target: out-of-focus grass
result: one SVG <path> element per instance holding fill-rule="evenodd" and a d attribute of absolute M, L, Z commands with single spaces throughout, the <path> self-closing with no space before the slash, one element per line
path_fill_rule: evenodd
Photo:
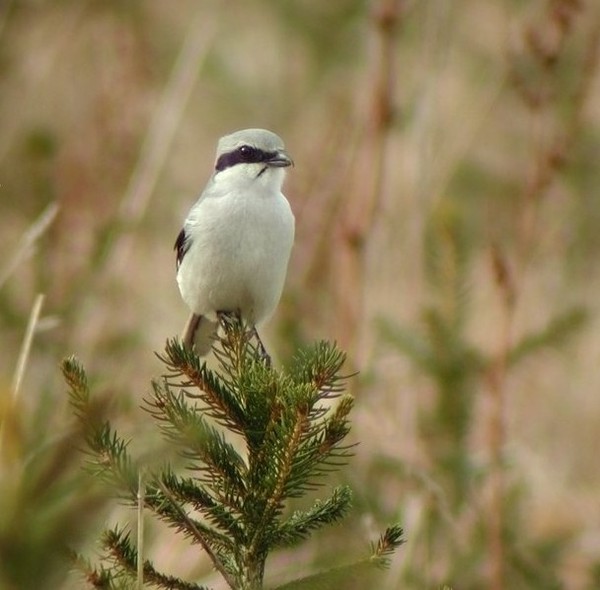
<path fill-rule="evenodd" d="M 295 0 L 287 3 L 186 1 L 173 8 L 168 2 L 43 1 L 8 4 L 0 35 L 0 269 L 12 260 L 22 236 L 50 202 L 57 201 L 61 211 L 32 258 L 23 260 L 0 290 L 0 376 L 9 383 L 29 310 L 37 291 L 47 293 L 46 313 L 59 319 L 58 326 L 37 335 L 26 375 L 21 411 L 26 429 L 30 419 L 44 429 L 42 398 L 61 409 L 63 390 L 57 371 L 58 360 L 73 350 L 132 407 L 126 420 L 144 420 L 135 408 L 157 368 L 151 352 L 180 329 L 187 313 L 175 289 L 172 244 L 182 219 L 210 172 L 215 142 L 222 133 L 246 126 L 265 126 L 282 134 L 296 162 L 285 187 L 297 217 L 297 239 L 283 303 L 267 330 L 273 350 L 285 357 L 294 343 L 315 338 L 336 339 L 351 347 L 364 378 L 358 397 L 354 437 L 362 442 L 352 471 L 353 487 L 360 490 L 355 528 L 401 516 L 409 542 L 390 570 L 390 587 L 420 588 L 405 572 L 420 564 L 431 583 L 475 588 L 488 574 L 482 564 L 468 563 L 471 580 L 447 579 L 450 564 L 423 556 L 422 518 L 430 504 L 445 507 L 449 493 L 435 476 L 419 417 L 434 403 L 435 391 L 426 375 L 382 341 L 374 320 L 383 317 L 396 325 L 418 327 L 424 307 L 441 294 L 426 281 L 423 235 L 433 215 L 446 207 L 459 217 L 469 246 L 464 337 L 479 351 L 492 357 L 510 342 L 544 327 L 553 316 L 576 304 L 588 308 L 590 323 L 557 352 L 544 351 L 506 373 L 503 385 L 507 501 L 521 514 L 507 513 L 511 526 L 550 552 L 564 541 L 556 570 L 568 588 L 592 588 L 587 571 L 599 554 L 600 480 L 595 451 L 599 441 L 598 363 L 600 346 L 594 327 L 598 313 L 600 208 L 598 49 L 600 10 L 593 2 L 553 1 L 480 3 L 474 0 L 409 2 Z M 191 94 L 171 115 L 181 118 L 142 213 L 131 226 L 120 224 L 122 202 L 186 36 L 198 20 L 212 33 Z M 381 54 L 378 31 L 386 10 L 395 11 L 393 66 L 386 92 L 396 110 L 385 135 L 381 184 L 370 230 L 357 247 L 346 224 L 349 205 L 360 213 L 374 162 L 371 135 Z M 489 390 L 475 386 L 465 453 L 484 473 L 489 460 Z M 440 510 L 459 544 L 488 543 L 485 533 L 474 528 L 472 511 L 447 512 Z M 514 284 L 501 286 L 490 253 L 496 248 Z M 357 255 L 359 274 L 344 273 L 340 266 L 346 248 Z M 157 540 L 155 550 L 162 562 L 177 564 L 179 554 Z M 48 422 L 58 432 L 69 418 L 56 409 Z M 340 308 L 353 304 L 357 321 L 341 323 Z M 131 248 L 116 249 L 114 236 L 126 236 Z M 507 554 L 523 540 L 517 536 L 506 539 Z"/>
<path fill-rule="evenodd" d="M 2 421 L 0 468 L 0 588 L 12 589 L 62 588 L 70 577 L 71 565 L 68 551 L 91 547 L 90 532 L 97 529 L 108 496 L 83 473 L 80 449 L 84 443 L 81 433 L 71 425 L 66 425 L 49 396 L 37 396 L 35 403 L 7 403 L 12 393 L 3 389 L 0 416 Z"/>

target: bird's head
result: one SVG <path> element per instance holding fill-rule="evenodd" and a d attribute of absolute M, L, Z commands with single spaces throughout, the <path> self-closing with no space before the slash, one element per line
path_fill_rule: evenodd
<path fill-rule="evenodd" d="M 278 188 L 280 188 L 284 178 L 284 169 L 294 163 L 286 151 L 283 142 L 279 136 L 267 130 L 261 129 L 245 129 L 223 137 L 219 140 L 216 157 L 214 177 L 215 181 L 242 182 L 258 181 L 264 184 L 272 184 Z"/>

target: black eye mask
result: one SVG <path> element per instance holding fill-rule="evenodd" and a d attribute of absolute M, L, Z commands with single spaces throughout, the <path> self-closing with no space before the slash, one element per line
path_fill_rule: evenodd
<path fill-rule="evenodd" d="M 242 145 L 234 151 L 222 154 L 218 159 L 215 168 L 216 171 L 221 171 L 241 163 L 257 163 L 266 162 L 276 157 L 278 153 L 274 152 L 267 152 L 255 147 L 247 145 Z"/>

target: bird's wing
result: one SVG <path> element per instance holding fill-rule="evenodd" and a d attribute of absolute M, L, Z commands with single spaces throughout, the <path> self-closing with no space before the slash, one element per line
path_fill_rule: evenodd
<path fill-rule="evenodd" d="M 186 233 L 185 227 L 183 228 L 178 235 L 175 243 L 174 248 L 176 252 L 176 265 L 178 269 L 185 255 L 191 246 L 191 242 L 190 238 Z"/>
<path fill-rule="evenodd" d="M 174 247 L 176 251 L 176 257 L 177 269 L 178 269 L 185 255 L 191 246 L 192 242 L 192 238 L 189 230 L 196 224 L 196 220 L 199 214 L 199 207 L 206 198 L 211 196 L 215 191 L 215 186 L 211 179 L 196 202 L 192 207 L 183 225 L 182 229 L 177 237 Z"/>

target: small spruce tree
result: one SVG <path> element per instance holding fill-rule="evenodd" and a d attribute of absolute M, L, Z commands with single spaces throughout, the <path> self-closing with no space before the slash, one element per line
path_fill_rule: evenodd
<path fill-rule="evenodd" d="M 286 371 L 274 370 L 254 330 L 248 330 L 236 316 L 220 316 L 224 336 L 213 347 L 219 366 L 213 371 L 192 352 L 173 339 L 159 357 L 168 369 L 165 375 L 152 383 L 152 392 L 143 405 L 168 441 L 175 444 L 187 463 L 188 474 L 180 474 L 170 463 L 155 469 L 147 467 L 143 492 L 139 492 L 140 468 L 129 453 L 128 444 L 99 413 L 91 411 L 90 391 L 85 371 L 73 357 L 63 361 L 63 373 L 69 385 L 71 404 L 85 428 L 89 470 L 114 484 L 125 502 L 135 506 L 141 497 L 145 508 L 203 549 L 232 590 L 254 590 L 263 588 L 266 559 L 274 549 L 299 543 L 316 530 L 341 519 L 351 507 L 351 490 L 346 486 L 335 487 L 327 498 L 314 501 L 308 509 L 286 512 L 287 500 L 301 497 L 322 485 L 324 475 L 343 466 L 351 454 L 351 445 L 346 442 L 353 397 L 344 392 L 346 378 L 340 372 L 346 356 L 334 346 L 323 341 L 298 354 Z M 107 553 L 106 562 L 97 567 L 78 555 L 75 561 L 93 588 L 117 588 L 148 587 L 183 590 L 202 590 L 204 586 L 160 573 L 148 559 L 138 569 L 138 559 L 143 559 L 123 527 L 106 530 L 101 541 Z M 346 572 L 354 576 L 358 570 L 386 564 L 389 554 L 402 543 L 402 529 L 394 525 L 384 532 L 368 558 L 284 585 L 288 588 L 326 588 Z M 234 445 L 224 431 L 243 440 L 243 445 Z"/>

